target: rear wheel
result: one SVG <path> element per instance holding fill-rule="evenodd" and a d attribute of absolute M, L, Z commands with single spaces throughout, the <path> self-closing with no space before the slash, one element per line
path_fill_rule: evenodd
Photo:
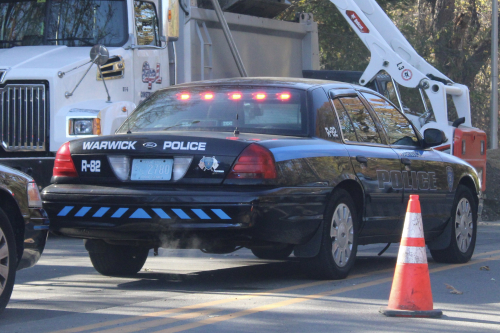
<path fill-rule="evenodd" d="M 452 211 L 451 241 L 448 247 L 441 250 L 430 250 L 432 257 L 436 262 L 449 263 L 463 263 L 468 262 L 471 258 L 475 248 L 477 229 L 477 206 L 472 193 L 467 186 L 459 185 L 457 191 Z"/>
<path fill-rule="evenodd" d="M 351 197 L 348 192 L 342 189 L 336 190 L 331 199 L 323 222 L 323 228 L 322 241 L 319 254 L 309 262 L 311 269 L 309 273 L 317 278 L 326 279 L 342 279 L 346 277 L 353 266 L 357 251 L 358 215 L 354 204 Z"/>
<path fill-rule="evenodd" d="M 294 246 L 293 245 L 283 244 L 283 245 L 267 248 L 257 248 L 251 249 L 252 253 L 257 257 L 261 259 L 267 259 L 280 260 L 288 258 L 292 252 L 294 248 Z"/>
<path fill-rule="evenodd" d="M 1 208 L 0 211 L 0 314 L 7 305 L 10 299 L 14 284 L 17 264 L 17 260 L 15 238 L 10 221 Z"/>
<path fill-rule="evenodd" d="M 89 248 L 94 248 L 94 250 L 89 250 L 89 256 L 93 266 L 100 274 L 111 276 L 120 276 L 133 275 L 140 271 L 146 261 L 148 255 L 149 249 L 141 247 L 109 244 L 98 240 L 89 240 L 86 242 L 99 242 L 98 246 L 93 246 L 93 244 L 89 244 Z"/>

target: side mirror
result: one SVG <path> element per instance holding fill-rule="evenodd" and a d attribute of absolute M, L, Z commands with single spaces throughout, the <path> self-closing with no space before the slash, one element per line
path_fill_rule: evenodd
<path fill-rule="evenodd" d="M 425 146 L 427 147 L 431 147 L 439 145 L 447 141 L 447 139 L 443 131 L 439 130 L 440 129 L 429 128 L 424 131 L 424 136 Z"/>
<path fill-rule="evenodd" d="M 103 65 L 108 61 L 109 57 L 109 51 L 104 45 L 98 44 L 94 46 L 93 46 L 90 52 L 90 56 L 91 60 L 97 64 L 98 66 L 102 66 Z"/>

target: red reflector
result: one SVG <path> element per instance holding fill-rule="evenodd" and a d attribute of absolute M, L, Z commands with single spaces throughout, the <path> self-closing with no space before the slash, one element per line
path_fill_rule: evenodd
<path fill-rule="evenodd" d="M 226 139 L 231 140 L 239 140 L 239 137 L 226 137 Z"/>
<path fill-rule="evenodd" d="M 254 98 L 258 100 L 262 100 L 266 98 L 268 96 L 264 93 L 256 93 Z"/>
<path fill-rule="evenodd" d="M 275 179 L 277 176 L 274 158 L 271 152 L 267 149 L 257 144 L 250 144 L 240 155 L 226 178 L 233 179 Z"/>
<path fill-rule="evenodd" d="M 189 100 L 191 96 L 190 95 L 189 93 L 179 93 L 181 94 L 177 94 L 178 99 L 181 100 Z"/>
<path fill-rule="evenodd" d="M 212 100 L 214 98 L 214 94 L 212 93 L 207 93 L 203 94 L 203 99 L 206 100 Z"/>
<path fill-rule="evenodd" d="M 281 100 L 289 100 L 291 97 L 292 96 L 288 93 L 280 93 L 282 94 L 278 94 L 278 98 Z"/>
<path fill-rule="evenodd" d="M 234 93 L 230 94 L 230 99 L 234 100 L 238 100 L 242 98 L 242 94 L 240 93 Z"/>
<path fill-rule="evenodd" d="M 71 157 L 69 146 L 69 142 L 67 142 L 61 146 L 57 152 L 54 164 L 53 172 L 53 176 L 72 177 L 78 177 L 73 161 Z"/>

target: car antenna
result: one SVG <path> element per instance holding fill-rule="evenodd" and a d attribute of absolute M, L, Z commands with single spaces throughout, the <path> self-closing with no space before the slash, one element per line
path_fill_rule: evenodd
<path fill-rule="evenodd" d="M 127 121 L 126 119 L 128 128 L 127 134 L 132 134 L 131 130 L 130 129 L 130 122 L 129 117 L 128 108 L 126 109 L 127 111 Z"/>
<path fill-rule="evenodd" d="M 240 132 L 238 128 L 238 125 L 239 115 L 237 112 L 236 117 L 236 127 L 234 131 L 234 135 L 236 135 L 240 134 Z"/>

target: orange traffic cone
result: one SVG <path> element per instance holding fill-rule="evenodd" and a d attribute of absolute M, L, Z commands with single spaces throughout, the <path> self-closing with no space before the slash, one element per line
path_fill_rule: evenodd
<path fill-rule="evenodd" d="M 407 211 L 405 218 L 401 242 L 398 255 L 396 268 L 389 300 L 388 307 L 384 307 L 380 309 L 381 313 L 387 316 L 400 317 L 441 317 L 442 311 L 433 309 L 433 301 L 429 274 L 426 253 L 423 227 L 419 199 L 419 195 L 410 195 Z"/>

